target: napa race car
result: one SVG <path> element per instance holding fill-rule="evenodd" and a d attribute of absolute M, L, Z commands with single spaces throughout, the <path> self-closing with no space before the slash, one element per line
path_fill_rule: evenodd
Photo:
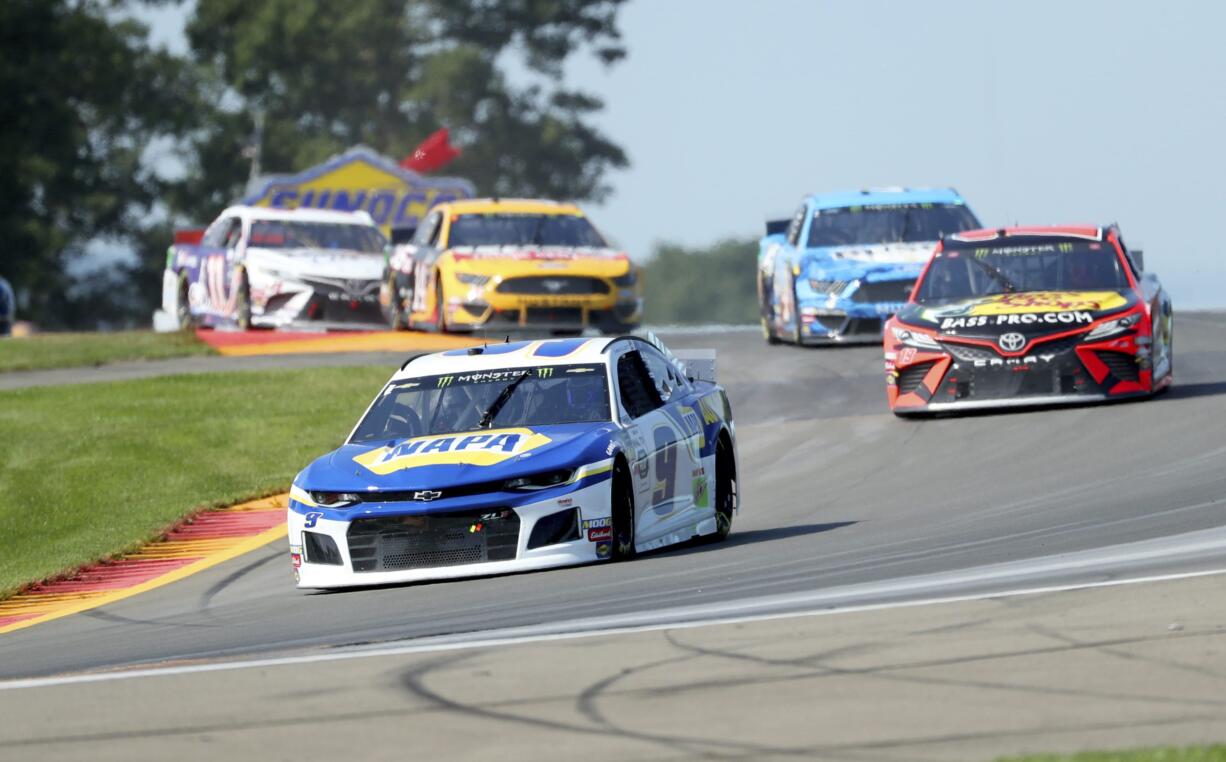
<path fill-rule="evenodd" d="M 916 287 L 912 300 L 888 322 L 884 340 L 886 387 L 890 408 L 898 415 L 986 407 L 1080 403 L 1150 395 L 1168 387 L 1173 381 L 1173 314 L 1171 300 L 1155 274 L 1143 270 L 1140 252 L 1128 250 L 1115 225 L 1108 227 L 1031 227 L 970 231 L 947 237 L 937 248 Z"/>
<path fill-rule="evenodd" d="M 406 243 L 395 247 L 389 259 L 379 297 L 389 324 L 393 327 L 455 332 L 551 329 L 560 332 L 577 332 L 589 326 L 614 335 L 636 328 L 641 319 L 642 301 L 638 270 L 625 253 L 611 248 L 578 206 L 549 201 L 504 199 L 469 199 L 436 205 Z"/>
<path fill-rule="evenodd" d="M 725 539 L 738 508 L 735 428 L 728 399 L 714 378 L 714 354 L 682 360 L 652 339 L 625 337 L 512 342 L 443 352 L 410 359 L 389 379 L 341 448 L 314 461 L 293 481 L 288 511 L 289 549 L 299 588 L 328 588 L 495 574 L 619 559 L 699 537 Z"/>
<path fill-rule="evenodd" d="M 372 326 L 383 322 L 377 296 L 388 242 L 368 213 L 300 208 L 289 210 L 249 206 L 228 207 L 202 234 L 176 234 L 177 241 L 168 251 L 163 280 L 163 309 L 175 317 L 180 329 L 197 326 L 284 327 L 306 324 L 316 328 Z"/>
<path fill-rule="evenodd" d="M 887 188 L 806 196 L 790 220 L 768 221 L 767 234 L 759 243 L 757 287 L 763 332 L 768 343 L 776 344 L 783 340 L 799 345 L 880 340 L 883 321 L 902 306 L 940 236 L 979 227 L 977 220 L 960 195 L 953 189 L 921 189 Z"/>

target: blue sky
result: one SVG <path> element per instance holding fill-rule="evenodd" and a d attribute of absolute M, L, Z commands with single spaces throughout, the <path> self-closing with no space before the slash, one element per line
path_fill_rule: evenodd
<path fill-rule="evenodd" d="M 883 185 L 952 185 L 963 193 L 985 224 L 1119 221 L 1129 245 L 1145 249 L 1147 265 L 1160 274 L 1179 307 L 1226 306 L 1226 257 L 1217 224 L 1226 205 L 1226 50 L 1219 38 L 1226 21 L 1226 4 L 1114 2 L 726 2 L 690 0 L 633 0 L 622 10 L 621 26 L 630 57 L 609 70 L 589 60 L 574 60 L 567 70 L 568 84 L 593 92 L 607 103 L 596 123 L 629 152 L 632 167 L 611 177 L 615 196 L 588 211 L 606 233 L 640 259 L 660 240 L 698 247 L 727 236 L 758 237 L 765 218 L 788 214 L 803 193 Z M 174 40 L 183 11 L 162 11 L 152 18 L 159 39 Z"/>

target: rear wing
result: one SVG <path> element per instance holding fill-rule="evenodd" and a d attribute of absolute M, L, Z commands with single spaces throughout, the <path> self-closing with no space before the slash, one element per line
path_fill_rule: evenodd
<path fill-rule="evenodd" d="M 788 217 L 784 219 L 768 220 L 765 223 L 766 236 L 768 236 L 786 233 L 791 221 Z"/>

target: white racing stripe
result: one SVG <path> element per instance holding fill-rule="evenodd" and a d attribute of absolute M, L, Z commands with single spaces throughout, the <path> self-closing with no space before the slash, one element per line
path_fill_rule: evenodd
<path fill-rule="evenodd" d="M 888 580 L 796 594 L 779 595 L 641 613 L 633 613 L 459 635 L 430 637 L 396 644 L 343 647 L 319 653 L 36 678 L 0 682 L 0 690 L 38 688 L 151 677 L 317 663 L 364 658 L 474 649 L 559 640 L 791 618 L 875 611 L 1167 581 L 1226 574 L 1219 562 L 1226 556 L 1226 526 L 1094 550 L 992 565 L 957 571 Z M 1212 569 L 1081 581 L 1038 583 L 1042 579 L 1090 573 L 1099 577 L 1128 574 L 1128 566 L 1199 559 L 1219 561 Z M 864 602 L 873 598 L 913 596 L 909 599 Z M 982 590 L 966 592 L 967 587 L 985 586 Z"/>

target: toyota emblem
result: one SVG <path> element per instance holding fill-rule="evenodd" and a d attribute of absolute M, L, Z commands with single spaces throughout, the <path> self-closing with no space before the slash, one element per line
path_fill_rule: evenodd
<path fill-rule="evenodd" d="M 442 496 L 442 492 L 437 490 L 424 490 L 422 491 L 417 491 L 413 493 L 413 500 L 422 501 L 431 501 Z"/>
<path fill-rule="evenodd" d="M 1023 334 L 1015 332 L 1011 332 L 1001 335 L 998 341 L 999 346 L 1004 350 L 1008 352 L 1017 352 L 1025 346 L 1026 340 Z"/>

